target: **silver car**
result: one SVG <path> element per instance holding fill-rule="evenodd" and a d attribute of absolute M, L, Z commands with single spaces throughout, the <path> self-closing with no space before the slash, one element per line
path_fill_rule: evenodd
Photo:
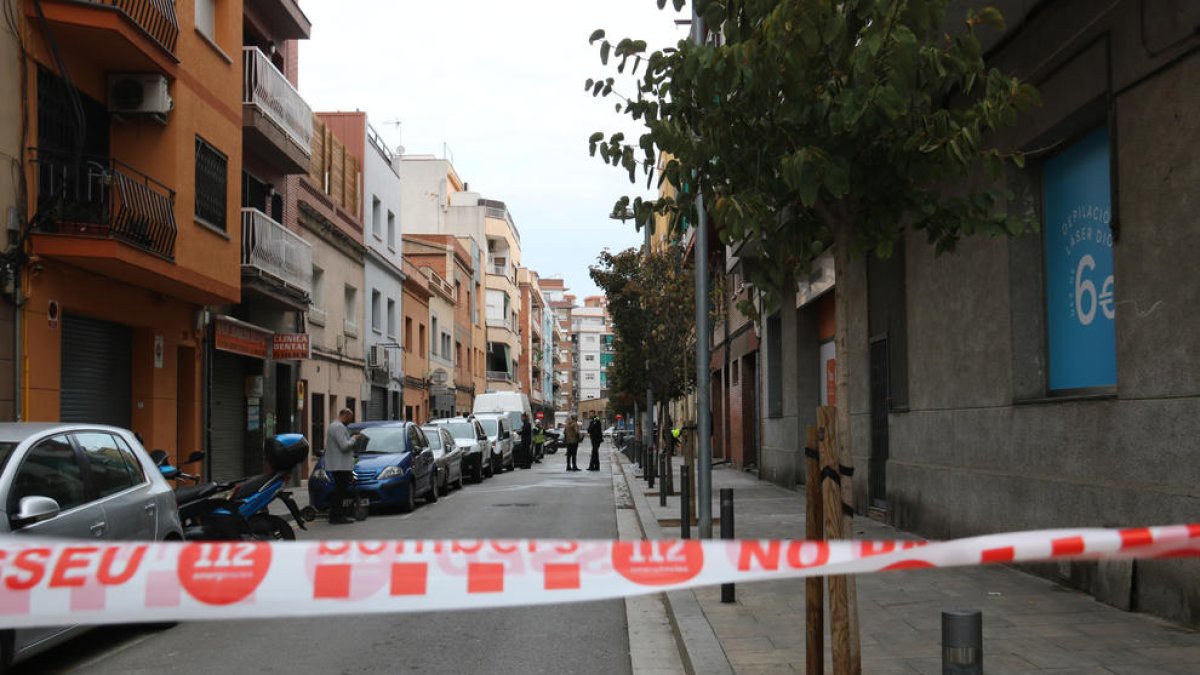
<path fill-rule="evenodd" d="M 427 424 L 439 426 L 449 431 L 462 455 L 462 473 L 477 483 L 482 482 L 483 478 L 491 475 L 490 448 L 491 444 L 483 428 L 477 420 L 465 418 L 445 418 L 432 420 Z"/>
<path fill-rule="evenodd" d="M 129 430 L 99 425 L 68 424 L 1 423 L 0 430 L 0 536 L 11 534 L 99 541 L 126 540 L 182 540 L 182 530 L 173 491 L 135 436 Z M 0 670 L 13 661 L 24 659 L 87 630 L 88 626 L 66 626 L 0 631 Z"/>
<path fill-rule="evenodd" d="M 504 413 L 480 413 L 472 417 L 480 422 L 491 443 L 492 472 L 497 475 L 506 469 L 515 470 L 515 464 L 512 450 L 513 446 L 513 434 L 509 417 Z"/>

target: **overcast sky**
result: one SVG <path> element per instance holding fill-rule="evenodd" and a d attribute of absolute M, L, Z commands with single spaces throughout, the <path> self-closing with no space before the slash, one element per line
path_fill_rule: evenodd
<path fill-rule="evenodd" d="M 673 22 L 687 17 L 670 9 L 658 10 L 656 0 L 514 0 L 303 0 L 300 5 L 313 24 L 311 40 L 300 44 L 300 92 L 315 111 L 366 110 L 373 125 L 393 147 L 402 143 L 407 154 L 448 154 L 462 179 L 485 197 L 506 202 L 521 234 L 524 264 L 545 277 L 562 276 L 577 297 L 598 292 L 586 270 L 603 248 L 620 250 L 642 242 L 631 221 L 624 224 L 607 217 L 617 196 L 644 193 L 645 176 L 631 186 L 626 174 L 588 155 L 587 138 L 595 131 L 623 131 L 635 139 L 638 128 L 614 111 L 615 98 L 594 98 L 583 90 L 588 77 L 615 76 L 600 65 L 597 47 L 587 43 L 593 29 L 604 28 L 614 43 L 623 36 L 646 40 L 652 48 L 672 45 L 688 31 Z"/>

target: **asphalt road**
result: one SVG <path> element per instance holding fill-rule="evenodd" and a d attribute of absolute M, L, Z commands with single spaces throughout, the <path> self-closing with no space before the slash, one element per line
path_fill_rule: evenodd
<path fill-rule="evenodd" d="M 195 622 L 158 630 L 125 626 L 100 628 L 18 667 L 16 673 L 82 672 L 93 673 L 374 673 L 419 672 L 513 674 L 613 674 L 631 672 L 624 601 L 610 601 L 508 609 L 265 621 Z M 617 538 L 612 481 L 606 447 L 602 452 L 602 472 L 566 472 L 563 452 L 550 456 L 532 469 L 505 473 L 447 496 L 408 515 L 373 515 L 364 522 L 336 527 L 317 520 L 299 538 Z"/>

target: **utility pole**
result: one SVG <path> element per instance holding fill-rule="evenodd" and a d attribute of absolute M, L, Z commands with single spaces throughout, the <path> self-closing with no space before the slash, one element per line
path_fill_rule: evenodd
<path fill-rule="evenodd" d="M 696 338 L 697 434 L 697 495 L 699 535 L 701 539 L 712 539 L 712 492 L 711 480 L 712 469 L 709 353 L 708 280 L 707 276 L 708 240 L 708 219 L 704 206 L 700 186 L 696 185 L 697 228 L 694 247 L 695 261 L 695 316 Z M 702 45 L 705 39 L 704 19 L 696 12 L 694 0 L 692 4 L 692 39 L 695 44 Z"/>

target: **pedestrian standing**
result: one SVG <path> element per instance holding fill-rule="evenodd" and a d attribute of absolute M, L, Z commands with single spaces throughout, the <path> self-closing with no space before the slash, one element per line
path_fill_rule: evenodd
<path fill-rule="evenodd" d="M 527 413 L 522 413 L 521 417 L 522 425 L 519 433 L 522 450 L 521 459 L 524 468 L 531 468 L 533 447 L 533 430 L 531 422 Z"/>
<path fill-rule="evenodd" d="M 603 431 L 602 424 L 598 416 L 593 416 L 592 420 L 587 430 L 592 444 L 592 448 L 588 471 L 599 471 L 599 448 L 603 439 Z"/>
<path fill-rule="evenodd" d="M 566 446 L 567 471 L 579 471 L 577 464 L 577 458 L 578 446 L 581 440 L 581 434 L 576 415 L 572 414 L 567 423 L 564 430 L 564 438 Z"/>
<path fill-rule="evenodd" d="M 535 425 L 533 435 L 533 461 L 539 463 L 544 455 L 545 431 L 543 424 L 540 419 Z"/>
<path fill-rule="evenodd" d="M 344 524 L 353 522 L 345 513 L 345 504 L 355 463 L 354 448 L 365 438 L 360 434 L 351 434 L 346 425 L 354 422 L 354 412 L 348 408 L 343 408 L 327 430 L 324 458 L 325 471 L 333 478 L 334 487 L 330 505 L 330 514 L 329 523 L 334 524 Z"/>

